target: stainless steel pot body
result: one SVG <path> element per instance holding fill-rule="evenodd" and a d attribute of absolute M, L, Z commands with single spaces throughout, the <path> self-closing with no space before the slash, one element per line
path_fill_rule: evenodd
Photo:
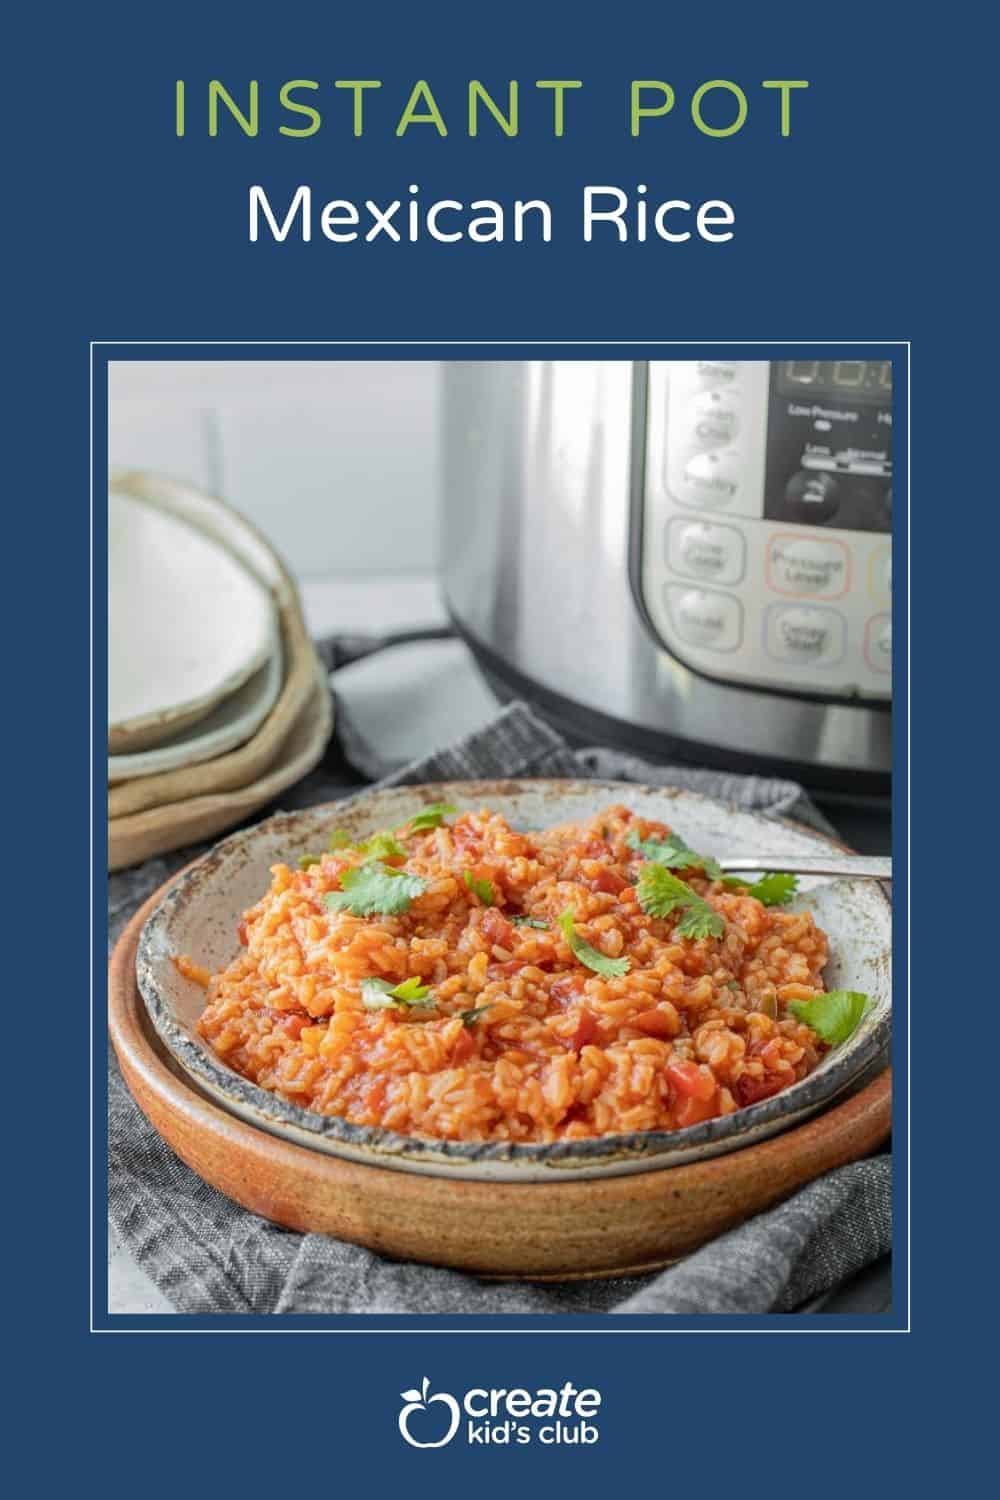
<path fill-rule="evenodd" d="M 832 692 L 830 677 L 778 663 L 776 684 L 737 679 L 738 672 L 760 670 L 745 652 L 716 652 L 665 639 L 657 590 L 677 589 L 666 562 L 670 546 L 658 533 L 657 497 L 664 485 L 663 412 L 650 406 L 655 386 L 669 378 L 669 368 L 617 361 L 450 362 L 445 368 L 443 573 L 449 612 L 494 685 L 506 696 L 525 695 L 578 740 L 600 739 L 661 758 L 787 772 L 833 792 L 884 794 L 892 756 L 888 687 L 863 699 L 840 672 Z M 839 615 L 843 605 L 778 599 L 792 623 L 779 649 L 815 642 L 800 625 L 810 615 Z M 692 585 L 685 598 L 733 598 L 745 621 L 759 604 L 763 580 L 747 576 L 725 590 Z M 829 592 L 831 567 L 840 555 L 815 544 L 805 561 Z M 719 620 L 690 607 L 682 622 L 697 642 L 719 627 Z M 756 522 L 726 514 L 722 531 L 755 533 Z M 839 545 L 833 534 L 819 541 L 829 549 Z"/>

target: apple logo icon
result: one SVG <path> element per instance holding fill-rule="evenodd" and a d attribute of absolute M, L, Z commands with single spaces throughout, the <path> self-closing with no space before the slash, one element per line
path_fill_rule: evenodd
<path fill-rule="evenodd" d="M 412 1389 L 400 1393 L 405 1404 L 399 1413 L 398 1424 L 401 1435 L 408 1444 L 417 1448 L 435 1448 L 444 1446 L 451 1441 L 457 1431 L 461 1414 L 459 1404 L 452 1395 L 445 1393 L 429 1394 L 429 1380 L 424 1376 L 420 1390 Z M 450 1414 L 448 1427 L 444 1435 L 430 1441 L 422 1441 L 412 1435 L 409 1429 L 410 1419 L 417 1413 L 424 1412 L 435 1403 L 445 1405 Z"/>

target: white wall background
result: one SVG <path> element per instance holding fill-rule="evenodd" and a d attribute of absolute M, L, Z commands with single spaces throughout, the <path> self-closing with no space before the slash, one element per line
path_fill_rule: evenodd
<path fill-rule="evenodd" d="M 427 573 L 437 565 L 440 366 L 432 361 L 162 362 L 116 361 L 109 366 L 111 463 L 159 470 L 223 496 L 259 525 L 301 580 L 345 576 Z"/>

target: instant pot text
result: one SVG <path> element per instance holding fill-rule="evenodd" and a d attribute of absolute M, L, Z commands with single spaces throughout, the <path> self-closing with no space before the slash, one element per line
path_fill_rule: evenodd
<path fill-rule="evenodd" d="M 732 203 L 720 197 L 664 192 L 643 182 L 581 184 L 577 210 L 569 212 L 541 195 L 503 198 L 490 195 L 424 198 L 418 183 L 360 199 L 317 190 L 305 183 L 278 192 L 259 182 L 249 185 L 247 231 L 250 242 L 324 241 L 333 245 L 379 243 L 550 243 L 564 227 L 589 243 L 597 241 L 725 244 L 735 237 L 736 212 Z M 181 79 L 175 84 L 174 127 L 177 139 L 278 136 L 296 140 L 327 133 L 346 142 L 414 136 L 435 145 L 458 133 L 472 139 L 563 138 L 588 108 L 588 92 L 583 79 L 547 79 L 489 87 L 476 79 L 438 92 L 422 78 L 401 92 L 377 79 L 292 79 L 265 90 L 257 79 L 236 83 L 213 79 L 200 83 Z M 807 79 L 768 79 L 749 85 L 726 79 L 709 79 L 683 91 L 666 79 L 632 79 L 613 109 L 601 94 L 602 113 L 622 135 L 673 144 L 681 133 L 724 141 L 753 129 L 780 140 L 792 136 Z"/>

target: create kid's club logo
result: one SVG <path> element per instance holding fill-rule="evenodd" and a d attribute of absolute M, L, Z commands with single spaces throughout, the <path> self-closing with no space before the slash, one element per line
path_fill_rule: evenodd
<path fill-rule="evenodd" d="M 401 1392 L 403 1404 L 398 1417 L 398 1429 L 406 1444 L 419 1449 L 443 1448 L 459 1435 L 469 1446 L 542 1444 L 547 1445 L 594 1445 L 599 1439 L 599 1430 L 594 1420 L 601 1405 L 601 1394 L 593 1388 L 578 1389 L 569 1381 L 560 1388 L 521 1389 L 471 1388 L 458 1397 L 446 1392 L 432 1392 L 427 1376 L 418 1387 Z"/>
<path fill-rule="evenodd" d="M 424 1376 L 419 1390 L 411 1389 L 401 1393 L 404 1404 L 399 1414 L 398 1424 L 401 1435 L 407 1443 L 416 1448 L 435 1448 L 445 1446 L 456 1434 L 461 1418 L 461 1408 L 453 1396 L 447 1393 L 429 1394 L 429 1380 Z M 437 1406 L 443 1407 L 439 1414 L 433 1410 Z"/>

